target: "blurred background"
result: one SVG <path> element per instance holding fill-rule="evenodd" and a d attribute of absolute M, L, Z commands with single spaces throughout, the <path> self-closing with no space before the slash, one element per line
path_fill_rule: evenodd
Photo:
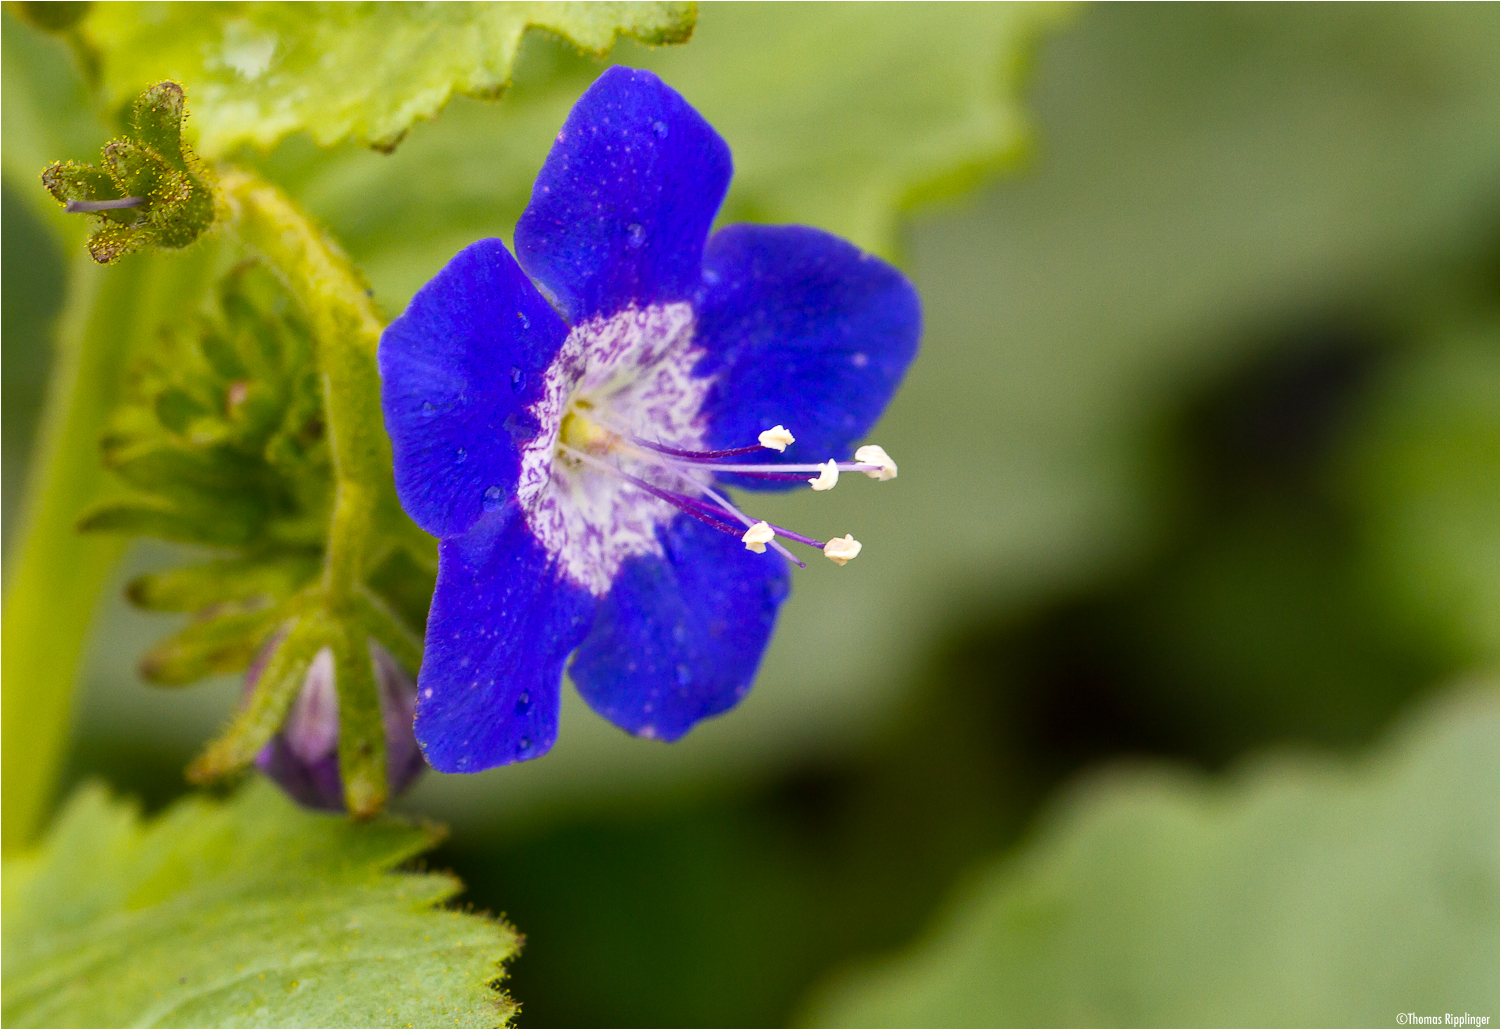
<path fill-rule="evenodd" d="M 529 939 L 509 979 L 525 1026 L 1230 1021 L 1389 1022 L 1397 1010 L 1497 1013 L 1498 9 L 1495 5 L 1105 5 L 1075 8 L 1031 47 L 1020 92 L 1029 138 L 1001 176 L 901 218 L 891 248 L 925 298 L 925 348 L 875 438 L 902 464 L 896 484 L 763 504 L 799 525 L 839 527 L 866 542 L 861 563 L 800 573 L 759 684 L 743 706 L 669 747 L 620 735 L 566 692 L 559 746 L 541 761 L 467 778 L 429 776 L 402 806 L 450 823 L 453 837 L 426 861 L 463 877 L 467 904 L 506 915 Z M 522 115 L 530 88 L 599 68 L 533 33 L 513 93 L 498 105 L 458 100 L 388 157 L 349 146 L 322 160 L 305 140 L 250 157 L 295 190 L 364 264 L 389 314 L 468 239 L 511 232 L 517 204 L 486 194 L 492 167 L 454 164 L 454 139 Z M 185 791 L 180 770 L 233 704 L 235 681 L 168 693 L 141 684 L 132 666 L 172 620 L 129 610 L 115 590 L 99 616 L 67 779 L 99 775 L 157 808 Z M 3 498 L 7 542 L 29 454 L 69 255 L 37 212 L 38 185 L 7 167 L 3 200 Z M 1299 819 L 1247 824 L 1232 871 L 1214 872 L 1201 838 L 1224 850 L 1217 808 L 1298 805 Z M 1237 921 L 1237 912 L 1292 905 L 1289 884 L 1316 895 L 1351 892 L 1336 921 Z M 994 986 L 1015 973 L 984 961 L 1031 939 L 1065 977 Z M 1053 883 L 1061 915 L 996 908 L 996 929 L 974 923 L 985 899 L 1039 890 L 1033 874 Z M 50 41 L 6 21 L 6 91 L 16 67 L 48 67 Z M 1286 994 L 1214 1009 L 1249 969 L 1266 970 Z M 1295 855 L 1283 879 L 1246 877 L 1323 833 L 1339 863 Z M 1391 851 L 1425 817 L 1439 856 Z M 1370 923 L 1373 897 L 1413 903 L 1408 922 Z M 1159 982 L 1126 967 L 1189 960 L 1203 969 Z M 165 545 L 139 545 L 119 577 L 172 560 Z M 1130 894 L 1187 915 L 1158 925 L 1121 904 Z M 693 48 L 712 55 L 721 15 L 706 4 Z M 1158 802 L 1180 814 L 1145 848 L 1140 836 Z M 632 64 L 671 60 L 624 42 L 613 56 Z M 1419 740 L 1452 759 L 1419 776 Z M 418 219 L 420 244 L 395 251 L 389 236 Z M 664 74 L 722 128 L 713 108 L 667 66 Z"/>

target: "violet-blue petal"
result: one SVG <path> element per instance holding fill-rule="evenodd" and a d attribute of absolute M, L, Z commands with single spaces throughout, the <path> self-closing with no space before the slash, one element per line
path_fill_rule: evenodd
<path fill-rule="evenodd" d="M 731 153 L 722 138 L 681 96 L 650 72 L 617 66 L 604 71 L 577 102 L 559 134 L 534 185 L 531 201 L 516 228 L 516 255 L 529 274 L 550 293 L 572 323 L 631 307 L 688 299 L 698 285 L 706 237 L 727 190 L 732 171 Z"/>
<path fill-rule="evenodd" d="M 552 562 L 533 536 L 514 500 L 500 511 L 483 515 L 465 536 L 440 541 L 438 579 L 427 624 L 425 652 L 419 676 L 415 731 L 427 762 L 442 773 L 472 772 L 543 755 L 556 739 L 562 664 L 590 629 L 596 603 L 590 594 L 560 579 Z"/>
<path fill-rule="evenodd" d="M 629 558 L 600 608 L 594 628 L 579 649 L 569 673 L 581 695 L 598 714 L 633 734 L 669 741 L 680 738 L 699 721 L 732 708 L 749 691 L 788 589 L 788 564 L 774 553 L 753 554 L 738 539 L 683 515 L 657 532 L 665 554 Z"/>
<path fill-rule="evenodd" d="M 378 352 L 384 417 L 392 443 L 397 490 L 404 510 L 426 531 L 441 538 L 464 534 L 486 510 L 495 510 L 512 495 L 519 473 L 519 443 L 531 439 L 539 429 L 526 409 L 541 396 L 543 376 L 569 331 L 499 240 L 486 239 L 466 247 L 417 293 L 404 313 L 384 330 Z"/>
<path fill-rule="evenodd" d="M 794 464 L 848 459 L 885 409 L 916 353 L 922 330 L 921 304 L 913 285 L 893 266 L 828 233 L 802 226 L 731 225 L 713 235 L 705 257 L 704 290 L 698 305 L 697 341 L 707 353 L 696 372 L 717 377 L 704 405 L 710 448 L 744 447 L 774 425 L 785 425 L 797 439 L 779 459 Z M 729 476 L 726 481 L 747 489 L 790 489 L 803 484 Z"/>

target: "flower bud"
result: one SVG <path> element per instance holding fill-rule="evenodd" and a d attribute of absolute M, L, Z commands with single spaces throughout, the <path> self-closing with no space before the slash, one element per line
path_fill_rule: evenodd
<path fill-rule="evenodd" d="M 317 652 L 283 726 L 256 757 L 256 766 L 296 801 L 308 807 L 334 811 L 345 811 L 344 790 L 339 758 L 339 703 L 333 652 L 328 647 Z M 392 798 L 408 787 L 426 766 L 413 733 L 416 693 L 415 682 L 384 647 L 372 640 L 369 645 L 385 728 L 387 776 Z M 246 692 L 252 690 L 269 654 L 270 647 L 247 673 Z"/>

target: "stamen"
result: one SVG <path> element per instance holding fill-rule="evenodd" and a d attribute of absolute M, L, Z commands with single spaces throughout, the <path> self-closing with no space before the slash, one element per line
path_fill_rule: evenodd
<path fill-rule="evenodd" d="M 888 481 L 897 477 L 898 469 L 896 464 L 885 451 L 882 447 L 875 445 L 865 445 L 855 451 L 855 461 L 878 465 L 881 471 L 873 471 L 865 473 L 871 478 L 880 481 Z"/>
<path fill-rule="evenodd" d="M 750 478 L 772 481 L 804 481 L 806 477 L 800 474 L 793 473 L 761 472 L 752 471 L 737 473 Z"/>
<path fill-rule="evenodd" d="M 722 506 L 725 510 L 748 526 L 753 526 L 755 521 L 746 515 L 737 508 L 726 498 L 713 489 L 698 482 L 685 475 L 684 479 L 700 492 Z M 795 556 L 777 541 L 773 539 L 768 542 L 772 548 L 788 560 L 796 564 L 801 568 L 806 568 L 806 564 Z M 783 534 L 794 538 L 796 534 L 788 534 L 784 530 Z"/>
<path fill-rule="evenodd" d="M 739 535 L 739 530 L 715 517 L 715 509 L 684 495 L 664 490 L 646 481 L 632 475 L 607 462 L 598 459 L 566 444 L 559 444 L 560 449 L 569 452 L 571 456 L 602 471 L 628 481 L 709 526 L 732 535 Z"/>
<path fill-rule="evenodd" d="M 766 521 L 761 521 L 750 527 L 741 537 L 742 541 L 747 549 L 757 553 L 764 553 L 766 549 L 766 544 L 774 539 L 775 533 Z"/>
<path fill-rule="evenodd" d="M 603 427 L 615 436 L 632 444 L 662 454 L 697 461 L 739 456 L 754 453 L 766 448 L 762 445 L 755 445 L 729 449 L 700 451 L 680 449 L 645 440 L 632 434 L 602 418 L 597 412 L 590 409 L 585 417 Z M 569 410 L 577 411 L 576 405 Z"/>
<path fill-rule="evenodd" d="M 845 538 L 833 538 L 823 548 L 825 556 L 838 565 L 842 566 L 854 558 L 860 553 L 862 546 L 860 542 L 855 540 L 852 535 L 846 534 Z"/>
<path fill-rule="evenodd" d="M 863 462 L 834 462 L 831 458 L 830 462 L 815 464 L 748 464 L 726 463 L 696 463 L 683 466 L 712 471 L 731 472 L 744 475 L 757 475 L 763 473 L 780 474 L 802 472 L 822 472 L 831 462 L 839 472 L 861 472 L 868 473 L 881 471 L 882 466 Z"/>
<path fill-rule="evenodd" d="M 823 542 L 746 515 L 724 496 L 702 482 L 692 472 L 723 471 L 762 479 L 793 480 L 806 478 L 798 473 L 817 472 L 817 477 L 805 480 L 818 492 L 834 488 L 841 471 L 862 472 L 879 481 L 897 477 L 896 463 L 877 445 L 867 445 L 856 451 L 856 462 L 829 461 L 815 465 L 718 463 L 711 459 L 737 456 L 768 448 L 781 451 L 794 440 L 782 425 L 761 433 L 759 446 L 711 451 L 692 451 L 641 440 L 601 419 L 590 403 L 571 404 L 557 443 L 559 454 L 632 484 L 714 529 L 737 536 L 748 550 L 763 554 L 768 546 L 803 569 L 807 566 L 780 543 L 779 537 L 821 549 L 828 559 L 842 566 L 859 554 L 863 546 L 850 535 Z M 707 501 L 657 486 L 602 458 L 613 453 L 677 475 L 691 491 L 703 496 Z M 742 532 L 724 519 L 738 520 L 745 528 Z"/>
<path fill-rule="evenodd" d="M 777 525 L 769 524 L 771 529 L 779 536 L 784 537 L 809 546 L 821 549 L 825 546 L 825 543 L 802 535 Z"/>
<path fill-rule="evenodd" d="M 808 480 L 814 491 L 825 491 L 833 489 L 837 483 L 839 474 L 839 464 L 832 459 L 822 466 L 819 474 L 816 478 Z"/>
<path fill-rule="evenodd" d="M 783 453 L 787 446 L 795 442 L 793 435 L 782 425 L 778 425 L 759 434 L 758 440 L 762 448 L 773 449 Z"/>
<path fill-rule="evenodd" d="M 739 448 L 710 451 L 698 451 L 682 450 L 648 442 L 632 436 L 625 436 L 632 444 L 666 455 L 693 460 L 711 459 L 736 456 L 753 453 L 763 449 L 760 445 Z"/>
<path fill-rule="evenodd" d="M 126 198 L 94 201 L 72 200 L 68 201 L 65 206 L 65 213 L 84 213 L 134 208 L 140 206 L 146 202 L 146 197 L 128 197 Z"/>

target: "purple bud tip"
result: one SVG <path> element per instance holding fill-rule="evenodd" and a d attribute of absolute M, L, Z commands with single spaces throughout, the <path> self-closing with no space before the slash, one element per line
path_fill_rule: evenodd
<path fill-rule="evenodd" d="M 281 730 L 258 754 L 255 765 L 297 802 L 307 807 L 331 811 L 345 811 L 344 793 L 338 758 L 339 706 L 333 655 L 326 647 L 317 653 Z M 413 730 L 417 686 L 409 675 L 381 645 L 372 640 L 369 645 L 381 702 L 386 737 L 388 781 L 392 798 L 408 788 L 425 766 Z M 258 659 L 247 675 L 247 693 L 252 688 L 265 662 Z"/>

